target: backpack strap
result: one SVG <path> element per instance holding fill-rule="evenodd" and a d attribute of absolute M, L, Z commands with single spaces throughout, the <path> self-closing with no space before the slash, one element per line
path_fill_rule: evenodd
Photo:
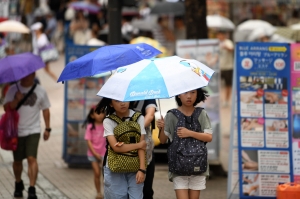
<path fill-rule="evenodd" d="M 138 118 L 143 114 L 140 112 L 136 111 L 132 116 L 130 119 L 130 121 L 137 122 Z"/>
<path fill-rule="evenodd" d="M 118 124 L 121 124 L 119 123 L 123 122 L 121 118 L 120 119 L 117 115 L 113 114 L 111 114 L 106 118 L 108 118 L 114 121 Z"/>
<path fill-rule="evenodd" d="M 17 105 L 16 110 L 17 110 L 23 105 L 21 104 L 25 104 L 24 103 L 33 92 L 37 85 L 36 82 L 31 88 L 29 91 Z"/>

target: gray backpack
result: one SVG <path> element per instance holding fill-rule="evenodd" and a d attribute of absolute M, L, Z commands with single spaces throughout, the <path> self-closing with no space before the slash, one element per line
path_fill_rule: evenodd
<path fill-rule="evenodd" d="M 173 140 L 169 146 L 167 151 L 168 155 L 168 159 L 169 171 L 178 175 L 184 176 L 197 175 L 204 173 L 207 169 L 207 153 L 206 142 L 201 141 L 190 137 L 186 138 L 179 138 L 177 134 L 177 127 L 184 127 L 190 130 L 197 132 L 201 132 L 201 126 L 198 120 L 199 117 L 203 108 L 196 107 L 192 115 L 190 116 L 186 116 L 177 109 L 173 109 L 169 111 L 174 114 L 178 118 L 178 122 L 175 129 Z"/>

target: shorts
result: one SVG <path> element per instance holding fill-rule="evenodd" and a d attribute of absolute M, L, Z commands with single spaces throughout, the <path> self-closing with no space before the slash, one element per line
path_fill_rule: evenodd
<path fill-rule="evenodd" d="M 18 137 L 17 151 L 13 151 L 13 157 L 15 161 L 21 161 L 26 158 L 30 156 L 36 158 L 37 158 L 37 154 L 39 141 L 40 137 L 40 133 L 36 133 L 26 136 L 22 137 Z"/>
<path fill-rule="evenodd" d="M 99 160 L 98 160 L 93 156 L 87 156 L 88 160 L 91 162 L 99 162 Z M 103 160 L 103 157 L 100 158 Z"/>
<path fill-rule="evenodd" d="M 206 176 L 193 175 L 191 176 L 178 176 L 173 178 L 174 189 L 176 190 L 179 189 L 183 189 L 200 190 L 204 190 L 206 187 Z"/>
<path fill-rule="evenodd" d="M 120 173 L 112 172 L 109 168 L 105 166 L 104 169 L 104 198 L 109 199 L 128 199 L 128 194 L 130 199 L 139 199 L 143 198 L 143 191 L 144 183 L 137 184 L 136 181 L 136 172 L 124 173 Z"/>
<path fill-rule="evenodd" d="M 224 79 L 226 87 L 227 86 L 232 86 L 233 74 L 233 70 L 223 70 L 225 71 L 221 71 L 221 78 Z"/>

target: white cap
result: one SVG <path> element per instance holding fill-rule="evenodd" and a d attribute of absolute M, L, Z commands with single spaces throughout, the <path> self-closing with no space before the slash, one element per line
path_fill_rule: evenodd
<path fill-rule="evenodd" d="M 43 26 L 44 25 L 40 22 L 38 22 L 34 23 L 31 27 L 31 30 L 38 30 L 42 28 Z"/>

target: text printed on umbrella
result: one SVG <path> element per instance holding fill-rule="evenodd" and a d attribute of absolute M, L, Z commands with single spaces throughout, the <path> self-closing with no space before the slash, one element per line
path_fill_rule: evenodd
<path fill-rule="evenodd" d="M 130 97 L 145 96 L 145 97 L 147 96 L 160 95 L 160 92 L 162 91 L 158 90 L 144 90 L 146 91 L 139 92 L 133 91 L 130 93 Z"/>
<path fill-rule="evenodd" d="M 139 46 L 135 47 L 140 51 L 141 51 L 142 55 L 147 56 L 151 56 L 149 55 L 153 54 L 150 50 L 146 50 L 143 48 Z"/>

